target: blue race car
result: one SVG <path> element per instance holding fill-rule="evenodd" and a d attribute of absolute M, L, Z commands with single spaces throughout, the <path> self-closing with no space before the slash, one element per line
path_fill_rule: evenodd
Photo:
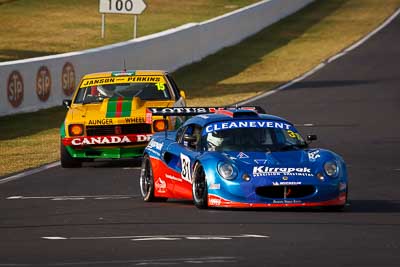
<path fill-rule="evenodd" d="M 258 113 L 255 108 L 242 108 L 226 109 L 216 108 L 187 107 L 183 108 L 148 108 L 153 115 L 175 116 L 196 115 L 190 118 L 176 131 L 159 132 L 154 135 L 145 150 L 141 169 L 140 186 L 144 201 L 164 201 L 169 198 L 192 200 L 197 208 L 218 207 L 241 208 L 292 207 L 329 207 L 335 209 L 343 209 L 347 201 L 348 185 L 346 165 L 342 158 L 334 152 L 324 149 L 309 148 L 309 142 L 317 139 L 316 135 L 309 135 L 306 142 L 291 122 L 279 117 Z"/>

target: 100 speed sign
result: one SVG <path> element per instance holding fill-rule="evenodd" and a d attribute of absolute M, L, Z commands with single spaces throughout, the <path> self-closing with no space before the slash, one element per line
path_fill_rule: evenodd
<path fill-rule="evenodd" d="M 100 0 L 99 7 L 100 14 L 101 13 L 110 13 L 129 14 L 141 14 L 144 10 L 146 7 L 146 5 L 143 0 Z"/>

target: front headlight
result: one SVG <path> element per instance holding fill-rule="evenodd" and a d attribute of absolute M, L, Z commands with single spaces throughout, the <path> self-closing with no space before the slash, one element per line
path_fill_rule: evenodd
<path fill-rule="evenodd" d="M 339 172 L 339 168 L 337 162 L 335 161 L 327 161 L 324 165 L 324 169 L 326 174 L 331 177 L 335 178 L 337 177 Z"/>
<path fill-rule="evenodd" d="M 83 125 L 81 124 L 70 124 L 68 127 L 69 135 L 72 136 L 79 136 L 83 135 Z"/>
<path fill-rule="evenodd" d="M 225 179 L 230 180 L 232 180 L 236 178 L 237 174 L 237 172 L 235 168 L 232 164 L 225 162 L 219 162 L 218 165 L 218 171 L 219 175 Z"/>

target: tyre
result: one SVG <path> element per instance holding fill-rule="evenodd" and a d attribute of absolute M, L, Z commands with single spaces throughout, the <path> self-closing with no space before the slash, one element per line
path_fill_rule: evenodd
<path fill-rule="evenodd" d="M 148 155 L 145 155 L 143 158 L 141 167 L 140 184 L 140 188 L 142 197 L 144 201 L 149 202 L 161 201 L 165 201 L 168 199 L 166 198 L 155 197 L 154 194 L 154 183 L 153 172 L 150 159 Z"/>
<path fill-rule="evenodd" d="M 60 153 L 61 167 L 64 168 L 79 168 L 82 166 L 82 162 L 72 157 L 71 156 L 61 141 L 60 143 Z"/>
<path fill-rule="evenodd" d="M 206 177 L 203 167 L 199 164 L 196 164 L 196 165 L 193 172 L 192 193 L 193 197 L 193 201 L 196 207 L 200 209 L 204 209 L 208 207 L 208 193 Z"/>

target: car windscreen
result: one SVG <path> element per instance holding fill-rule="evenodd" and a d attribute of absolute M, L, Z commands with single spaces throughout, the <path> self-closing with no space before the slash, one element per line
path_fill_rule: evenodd
<path fill-rule="evenodd" d="M 258 152 L 283 151 L 305 148 L 307 144 L 295 128 L 291 125 L 283 122 L 265 121 L 257 121 L 227 122 L 211 124 L 205 127 L 202 136 L 202 141 L 205 151 L 228 151 Z"/>
<path fill-rule="evenodd" d="M 171 95 L 170 90 L 163 76 L 125 76 L 123 77 L 113 77 L 90 79 L 83 80 L 75 98 L 74 103 L 84 103 L 84 104 L 101 102 L 106 98 L 113 98 L 117 97 L 128 98 L 138 97 L 143 100 L 171 100 Z"/>

